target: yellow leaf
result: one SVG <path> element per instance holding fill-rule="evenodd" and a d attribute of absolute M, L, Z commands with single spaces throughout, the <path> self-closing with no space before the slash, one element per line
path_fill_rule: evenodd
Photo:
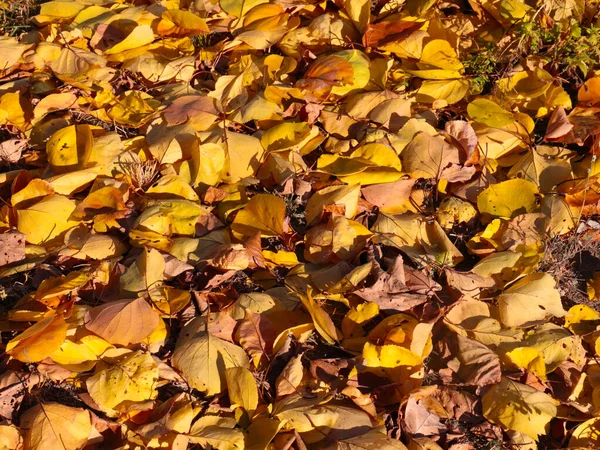
<path fill-rule="evenodd" d="M 217 184 L 221 179 L 220 175 L 225 165 L 226 159 L 226 153 L 223 147 L 217 144 L 208 143 L 200 145 L 192 150 L 192 159 L 190 165 L 190 174 L 191 184 L 195 186 L 202 184 L 213 186 Z"/>
<path fill-rule="evenodd" d="M 84 344 L 73 342 L 72 340 L 66 339 L 58 350 L 54 352 L 49 356 L 53 361 L 69 370 L 76 371 L 83 371 L 90 370 L 96 362 L 97 357 L 93 351 L 89 347 Z"/>
<path fill-rule="evenodd" d="M 521 71 L 509 77 L 504 78 L 499 81 L 497 85 L 502 94 L 514 99 L 534 98 L 544 94 L 552 84 L 553 79 L 550 74 L 542 69 L 537 69 L 535 72 Z"/>
<path fill-rule="evenodd" d="M 86 168 L 92 152 L 93 140 L 92 130 L 90 125 L 74 125 L 60 129 L 51 136 L 46 145 L 46 149 L 48 156 L 48 161 L 56 173 L 64 173 Z"/>
<path fill-rule="evenodd" d="M 176 345 L 172 358 L 173 367 L 181 371 L 190 386 L 209 395 L 217 394 L 223 391 L 226 386 L 225 369 L 233 367 L 248 367 L 249 363 L 246 354 L 242 348 L 208 333 L 206 325 L 206 317 L 198 317 L 185 326 Z"/>
<path fill-rule="evenodd" d="M 161 178 L 146 190 L 146 192 L 149 196 L 157 199 L 166 198 L 180 198 L 192 201 L 199 201 L 198 195 L 190 185 L 184 181 L 184 179 L 177 175 L 171 174 L 172 175 L 167 175 Z"/>
<path fill-rule="evenodd" d="M 186 200 L 172 199 L 166 200 L 157 200 L 148 202 L 146 207 L 136 221 L 135 228 L 139 228 L 143 231 L 152 231 L 165 236 L 170 236 L 174 234 L 179 234 L 193 236 L 196 231 L 196 223 L 200 217 L 208 212 L 208 208 L 202 206 L 195 202 Z"/>
<path fill-rule="evenodd" d="M 334 409 L 323 405 L 316 404 L 315 399 L 302 398 L 299 394 L 293 394 L 279 400 L 274 407 L 273 415 L 284 422 L 283 430 L 294 430 L 305 435 L 303 439 L 308 439 L 307 442 L 313 441 L 307 433 L 314 432 L 318 436 L 313 440 L 321 440 L 323 435 L 327 435 L 336 422 L 339 416 Z"/>
<path fill-rule="evenodd" d="M 18 62 L 22 55 L 31 45 L 21 43 L 14 37 L 4 36 L 0 36 L 0 72 L 9 69 Z"/>
<path fill-rule="evenodd" d="M 77 192 L 90 183 L 95 180 L 101 168 L 97 166 L 62 174 L 56 175 L 52 177 L 46 178 L 46 180 L 52 187 L 57 194 L 69 196 Z"/>
<path fill-rule="evenodd" d="M 178 289 L 169 286 L 165 286 L 160 288 L 152 290 L 150 294 L 151 299 L 154 306 L 162 315 L 174 315 L 185 307 L 191 301 L 191 296 L 190 291 Z"/>
<path fill-rule="evenodd" d="M 573 432 L 568 444 L 570 448 L 592 448 L 600 442 L 600 418 L 596 417 L 588 420 L 578 425 Z"/>
<path fill-rule="evenodd" d="M 548 395 L 530 386 L 515 382 L 507 378 L 502 378 L 501 382 L 490 389 L 483 397 L 483 412 L 485 417 L 493 423 L 509 429 L 524 433 L 537 441 L 540 434 L 546 434 L 546 425 L 556 416 L 558 402 Z"/>
<path fill-rule="evenodd" d="M 526 369 L 530 371 L 544 381 L 546 380 L 546 368 L 542 354 L 536 348 L 530 347 L 519 347 L 507 353 L 507 355 L 512 362 L 519 368 Z"/>
<path fill-rule="evenodd" d="M 227 418 L 214 415 L 202 415 L 192 426 L 189 434 L 186 435 L 190 442 L 199 444 L 204 448 L 213 448 L 219 450 L 243 450 L 245 445 L 245 434 L 240 428 L 234 428 L 237 422 L 232 418 Z M 183 445 L 188 445 L 187 439 Z"/>
<path fill-rule="evenodd" d="M 271 442 L 283 425 L 283 423 L 277 419 L 268 417 L 259 417 L 254 420 L 247 429 L 247 433 L 245 437 L 245 449 L 250 450 L 267 450 Z"/>
<path fill-rule="evenodd" d="M 338 450 L 352 449 L 375 450 L 407 450 L 407 448 L 401 441 L 388 436 L 384 426 L 377 428 L 372 428 L 364 434 L 357 435 L 334 444 L 337 446 L 331 448 Z M 418 450 L 438 450 L 434 447 L 422 448 L 418 447 Z M 410 450 L 413 450 L 411 446 Z"/>
<path fill-rule="evenodd" d="M 229 398 L 232 406 L 236 405 L 244 408 L 248 413 L 252 417 L 258 405 L 258 392 L 255 378 L 247 368 L 243 367 L 230 367 L 225 370 L 225 375 Z"/>
<path fill-rule="evenodd" d="M 586 305 L 576 305 L 570 308 L 565 318 L 565 327 L 576 334 L 585 334 L 587 331 L 583 333 L 579 332 L 580 325 L 585 325 L 585 322 L 589 322 L 592 327 L 592 332 L 595 327 L 594 321 L 600 321 L 600 313 Z"/>
<path fill-rule="evenodd" d="M 298 258 L 296 253 L 288 251 L 281 250 L 274 252 L 267 250 L 263 250 L 262 253 L 265 259 L 267 266 L 272 267 L 282 266 L 287 267 L 293 267 L 299 264 Z"/>
<path fill-rule="evenodd" d="M 591 301 L 595 301 L 600 300 L 600 272 L 596 272 L 593 274 L 593 278 L 586 281 L 587 287 L 587 294 Z"/>
<path fill-rule="evenodd" d="M 391 182 L 395 181 L 402 176 L 401 169 L 401 164 L 396 152 L 389 147 L 382 144 L 372 143 L 360 147 L 347 157 L 336 155 L 323 155 L 319 158 L 317 167 L 331 174 L 338 176 L 341 181 L 348 184 L 354 184 L 359 183 L 362 185 Z"/>
<path fill-rule="evenodd" d="M 262 236 L 280 236 L 284 234 L 284 222 L 286 211 L 286 207 L 284 202 L 281 198 L 268 194 L 258 194 L 250 199 L 247 205 L 242 210 L 238 212 L 231 226 L 232 231 L 242 236 L 250 237 L 260 232 Z"/>
<path fill-rule="evenodd" d="M 314 323 L 305 323 L 285 329 L 278 335 L 273 344 L 273 354 L 277 354 L 285 345 L 289 336 L 292 335 L 300 342 L 306 342 L 311 335 L 315 327 Z"/>
<path fill-rule="evenodd" d="M 369 302 L 358 305 L 355 309 L 351 309 L 346 315 L 342 321 L 342 332 L 346 338 L 352 337 L 355 330 L 358 326 L 370 320 L 379 314 L 379 305 L 374 302 Z"/>
<path fill-rule="evenodd" d="M 129 402 L 141 402 L 155 398 L 158 393 L 156 389 L 159 375 L 158 367 L 150 354 L 140 351 L 135 351 L 119 355 L 111 356 L 109 352 L 105 354 L 97 365 L 94 375 L 86 380 L 86 386 L 91 397 L 99 406 L 106 410 L 114 410 L 123 407 L 129 407 Z M 114 350 L 115 353 L 121 352 Z"/>
<path fill-rule="evenodd" d="M 334 54 L 334 55 L 350 63 L 353 69 L 353 80 L 351 84 L 338 86 L 334 86 L 330 89 L 332 94 L 340 96 L 345 95 L 351 91 L 364 88 L 368 84 L 370 77 L 370 60 L 364 53 L 358 50 L 345 50 Z"/>
<path fill-rule="evenodd" d="M 588 107 L 593 106 L 600 103 L 600 76 L 594 76 L 589 79 L 579 88 L 578 95 L 578 102 L 581 106 Z"/>
<path fill-rule="evenodd" d="M 6 346 L 6 352 L 14 358 L 27 363 L 36 362 L 40 361 L 58 350 L 65 340 L 67 331 L 67 325 L 62 315 L 56 315 L 44 319 L 30 327 L 26 330 L 9 341 Z"/>
<path fill-rule="evenodd" d="M 483 98 L 478 98 L 467 105 L 467 111 L 471 119 L 477 122 L 493 127 L 502 127 L 510 124 L 515 120 L 513 114 L 509 111 L 507 111 L 502 108 L 496 103 L 490 100 Z"/>
<path fill-rule="evenodd" d="M 436 220 L 444 230 L 451 230 L 453 226 L 463 223 L 468 223 L 474 220 L 477 216 L 477 210 L 468 202 L 455 197 L 447 197 L 442 200 L 436 212 Z"/>
<path fill-rule="evenodd" d="M 369 0 L 344 0 L 343 5 L 348 15 L 355 25 L 361 34 L 364 33 L 365 30 L 370 21 L 371 4 Z"/>
<path fill-rule="evenodd" d="M 425 132 L 418 132 L 402 152 L 401 155 L 403 170 L 407 172 L 413 178 L 434 178 L 439 179 L 444 169 L 451 164 L 459 164 L 459 155 L 458 148 L 446 142 L 442 136 L 432 136 Z"/>
<path fill-rule="evenodd" d="M 562 196 L 555 194 L 548 194 L 542 199 L 540 211 L 548 217 L 547 228 L 548 235 L 562 235 L 567 233 L 577 225 L 577 213 L 573 211 Z"/>
<path fill-rule="evenodd" d="M 78 450 L 84 447 L 92 430 L 92 426 L 89 412 L 83 409 L 71 407 L 56 403 L 40 403 L 27 410 L 21 418 L 21 426 L 27 429 L 25 440 L 25 448 L 33 450 Z"/>
<path fill-rule="evenodd" d="M 421 365 L 423 362 L 421 357 L 407 348 L 396 345 L 384 345 L 380 346 L 367 342 L 364 347 L 362 356 L 367 367 L 372 367 L 393 368 L 401 366 L 406 366 L 413 367 Z"/>
<path fill-rule="evenodd" d="M 47 2 L 41 5 L 40 11 L 40 15 L 43 16 L 54 19 L 67 19 L 75 17 L 85 6 L 81 4 L 73 2 L 61 0 Z"/>
<path fill-rule="evenodd" d="M 341 340 L 341 335 L 339 331 L 335 326 L 331 318 L 315 300 L 312 296 L 312 292 L 309 290 L 306 296 L 302 295 L 299 295 L 303 305 L 309 313 L 318 332 L 328 343 L 333 345 Z"/>
<path fill-rule="evenodd" d="M 105 51 L 105 55 L 113 55 L 144 46 L 153 42 L 154 38 L 154 34 L 150 25 L 137 25 L 127 37 L 115 45 Z"/>
<path fill-rule="evenodd" d="M 49 304 L 52 299 L 69 294 L 83 286 L 88 282 L 88 276 L 82 272 L 74 271 L 65 276 L 53 277 L 48 278 L 43 281 L 42 282 L 35 293 L 35 298 L 44 303 Z"/>
<path fill-rule="evenodd" d="M 72 26 L 81 29 L 85 37 L 91 38 L 97 24 L 101 24 L 107 21 L 116 14 L 116 13 L 108 8 L 95 5 L 91 5 L 80 11 L 71 23 Z"/>
<path fill-rule="evenodd" d="M 301 148 L 301 144 L 311 135 L 311 128 L 309 124 L 305 122 L 292 123 L 290 122 L 283 122 L 272 127 L 265 131 L 260 140 L 262 147 L 268 151 L 277 151 L 289 149 L 298 145 L 298 149 Z"/>
<path fill-rule="evenodd" d="M 219 0 L 219 4 L 224 11 L 236 17 L 240 17 L 244 16 L 247 12 L 255 6 L 263 3 L 267 3 L 268 0 L 251 0 L 247 1 L 243 0 Z"/>
<path fill-rule="evenodd" d="M 116 100 L 116 104 L 107 111 L 108 116 L 116 122 L 123 125 L 137 127 L 142 125 L 152 118 L 152 115 L 160 104 L 151 96 L 143 92 L 142 91 L 128 91 L 121 95 Z"/>
<path fill-rule="evenodd" d="M 25 102 L 25 97 L 18 92 L 9 92 L 0 95 L 0 125 L 11 125 L 23 131 L 27 130 L 32 115 L 31 106 L 29 103 Z"/>
<path fill-rule="evenodd" d="M 423 82 L 416 92 L 416 101 L 422 103 L 432 103 L 437 100 L 444 100 L 449 104 L 453 104 L 463 99 L 469 90 L 470 85 L 468 81 L 463 79 L 457 79 L 453 80 L 427 80 Z"/>
<path fill-rule="evenodd" d="M 518 178 L 527 180 L 537 184 L 541 192 L 545 194 L 553 190 L 557 185 L 573 178 L 570 162 L 566 159 L 561 158 L 554 147 L 550 147 L 539 145 L 536 148 L 529 151 L 518 161 L 513 166 L 507 175 L 511 178 Z"/>
<path fill-rule="evenodd" d="M 11 200 L 12 205 L 17 208 L 23 208 L 27 205 L 31 205 L 35 201 L 40 201 L 43 197 L 54 194 L 54 190 L 50 184 L 43 180 L 39 179 L 33 179 L 22 189 L 12 195 Z"/>
<path fill-rule="evenodd" d="M 19 428 L 14 425 L 9 425 L 5 424 L 0 426 L 0 445 L 3 450 L 19 450 L 23 448 L 23 439 L 20 432 Z M 2 4 L 0 1 L 0 8 Z"/>
<path fill-rule="evenodd" d="M 276 388 L 277 396 L 279 397 L 295 393 L 297 389 L 302 381 L 304 373 L 301 354 L 292 358 L 287 364 L 277 379 L 276 384 Z"/>
<path fill-rule="evenodd" d="M 92 52 L 75 47 L 69 46 L 63 48 L 58 56 L 53 58 L 49 62 L 50 67 L 58 78 L 69 81 L 82 78 L 90 74 L 95 70 L 106 66 L 106 62 L 105 58 Z"/>
<path fill-rule="evenodd" d="M 538 187 L 530 181 L 519 179 L 512 179 L 506 181 L 491 185 L 479 194 L 477 198 L 477 205 L 480 213 L 493 217 L 512 218 L 520 214 L 529 213 L 534 211 L 538 208 L 537 201 Z"/>
<path fill-rule="evenodd" d="M 421 64 L 432 66 L 443 69 L 450 70 L 459 71 L 463 69 L 462 63 L 458 59 L 456 53 L 448 41 L 441 39 L 435 39 L 427 43 L 424 48 L 420 60 Z"/>
<path fill-rule="evenodd" d="M 239 133 L 227 132 L 226 138 L 223 143 L 226 147 L 226 161 L 223 171 L 223 181 L 230 183 L 235 183 L 246 177 L 253 176 L 257 171 L 264 158 L 264 150 L 259 140 L 255 137 Z"/>
<path fill-rule="evenodd" d="M 126 247 L 117 237 L 103 234 L 93 234 L 85 227 L 77 227 L 68 231 L 65 236 L 65 248 L 60 251 L 61 255 L 71 257 L 82 260 L 88 259 L 99 260 L 109 259 L 122 254 L 126 251 Z"/>
<path fill-rule="evenodd" d="M 148 250 L 144 249 L 140 255 L 121 277 L 121 286 L 124 291 L 133 292 L 148 291 L 162 283 L 163 279 L 163 273 L 165 269 L 165 262 L 163 256 L 156 250 L 152 249 Z"/>
<path fill-rule="evenodd" d="M 323 212 L 323 207 L 331 205 L 335 205 L 344 206 L 345 210 L 345 218 L 352 219 L 356 215 L 360 193 L 360 185 L 356 184 L 352 185 L 330 186 L 320 190 L 312 195 L 306 206 L 306 220 L 309 225 L 314 225 L 320 218 Z"/>
<path fill-rule="evenodd" d="M 170 9 L 164 12 L 163 12 L 161 16 L 163 20 L 159 23 L 157 28 L 159 34 L 164 35 L 191 36 L 204 33 L 208 33 L 209 29 L 204 20 L 197 15 L 191 12 L 178 9 Z"/>
<path fill-rule="evenodd" d="M 527 276 L 519 280 L 513 284 L 501 294 L 498 300 L 500 317 L 502 322 L 509 327 L 517 327 L 526 326 L 537 321 L 543 321 L 552 316 L 559 317 L 567 315 L 562 306 L 560 293 L 555 288 L 556 283 L 551 275 L 544 273 L 536 273 Z"/>
<path fill-rule="evenodd" d="M 522 343 L 523 346 L 537 349 L 542 356 L 545 364 L 545 372 L 548 373 L 552 372 L 568 359 L 570 358 L 575 361 L 575 356 L 579 349 L 585 353 L 581 346 L 581 342 L 579 338 L 573 335 L 566 329 L 552 323 L 545 323 L 536 327 L 528 333 Z"/>

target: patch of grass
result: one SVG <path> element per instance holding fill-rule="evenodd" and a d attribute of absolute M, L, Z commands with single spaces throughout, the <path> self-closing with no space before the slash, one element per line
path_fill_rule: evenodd
<path fill-rule="evenodd" d="M 575 89 L 586 79 L 589 71 L 600 67 L 600 28 L 593 26 L 583 26 L 575 22 L 566 28 L 556 25 L 550 28 L 545 27 L 537 22 L 526 22 L 515 27 L 507 44 L 499 47 L 491 45 L 468 55 L 463 61 L 466 75 L 470 76 L 471 84 L 471 94 L 487 94 L 492 90 L 495 82 L 511 71 L 524 58 L 537 55 L 546 61 L 544 68 L 559 79 L 563 83 L 571 83 Z"/>
<path fill-rule="evenodd" d="M 586 27 L 573 22 L 567 30 L 563 29 L 557 25 L 551 28 L 544 28 L 540 24 L 533 22 L 520 25 L 518 33 L 521 37 L 519 44 L 519 53 L 541 56 L 549 61 L 548 65 L 552 74 L 568 79 L 578 79 L 582 81 L 586 78 L 589 70 L 600 67 L 600 28 L 593 26 Z"/>
<path fill-rule="evenodd" d="M 213 46 L 220 41 L 224 39 L 224 37 L 229 33 L 222 33 L 212 32 L 210 33 L 200 34 L 192 36 L 191 37 L 192 42 L 195 48 L 201 49 L 208 48 Z"/>
<path fill-rule="evenodd" d="M 498 64 L 496 50 L 492 44 L 490 46 L 475 53 L 470 54 L 463 62 L 466 74 L 471 76 L 470 81 L 471 81 L 470 94 L 478 94 L 487 91 L 491 88 L 492 82 L 495 77 L 498 73 Z"/>
<path fill-rule="evenodd" d="M 6 1 L 0 0 L 0 35 L 18 36 L 22 33 L 29 31 L 32 27 L 30 18 L 39 12 L 39 6 L 42 1 L 38 0 L 8 0 Z"/>
<path fill-rule="evenodd" d="M 598 310 L 597 302 L 591 302 L 586 292 L 586 281 L 593 277 L 594 272 L 600 271 L 600 242 L 596 238 L 596 230 L 590 229 L 585 229 L 581 233 L 573 232 L 565 236 L 559 236 L 549 239 L 545 244 L 544 257 L 539 266 L 539 271 L 548 273 L 553 276 L 557 283 L 557 287 L 567 308 L 577 304 L 584 304 Z"/>

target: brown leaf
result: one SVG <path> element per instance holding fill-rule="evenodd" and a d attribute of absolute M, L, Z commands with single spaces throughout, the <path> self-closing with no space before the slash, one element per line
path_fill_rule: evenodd
<path fill-rule="evenodd" d="M 237 271 L 247 269 L 250 263 L 250 256 L 248 250 L 241 244 L 224 244 L 217 247 L 214 251 L 213 257 L 208 261 L 212 266 L 221 270 L 230 271 L 232 270 Z"/>
<path fill-rule="evenodd" d="M 362 194 L 366 200 L 381 209 L 390 208 L 402 205 L 404 203 L 409 199 L 412 189 L 417 180 L 415 179 L 401 179 L 392 183 L 376 184 L 364 187 L 361 190 Z"/>
<path fill-rule="evenodd" d="M 217 337 L 230 342 L 234 342 L 233 336 L 235 328 L 237 325 L 237 321 L 232 318 L 227 312 L 218 312 L 216 313 L 210 313 L 208 319 L 207 328 L 209 333 Z"/>
<path fill-rule="evenodd" d="M 145 300 L 141 297 L 134 300 L 127 299 L 114 301 L 91 309 L 86 314 L 84 318 L 85 327 L 111 343 L 125 346 L 134 343 L 139 343 L 153 332 L 159 324 L 159 316 Z"/>
<path fill-rule="evenodd" d="M 355 291 L 355 294 L 367 301 L 371 301 L 377 303 L 382 311 L 406 311 L 427 301 L 428 294 L 440 289 L 441 287 L 420 272 L 409 270 L 405 270 L 402 257 L 398 256 L 389 268 L 387 272 L 381 274 L 377 280 L 372 286 Z"/>
<path fill-rule="evenodd" d="M 466 158 L 464 164 L 467 166 L 479 163 L 479 153 L 477 148 L 478 142 L 477 136 L 471 124 L 465 121 L 454 120 L 456 121 L 448 121 L 445 125 L 445 133 L 452 138 L 464 152 Z"/>
<path fill-rule="evenodd" d="M 401 153 L 402 165 L 403 170 L 407 172 L 414 178 L 434 178 L 439 179 L 443 170 L 451 164 L 459 164 L 459 153 L 457 148 L 445 141 L 444 137 L 438 136 L 432 136 L 425 132 L 419 132 L 415 136 Z"/>
<path fill-rule="evenodd" d="M 441 423 L 439 416 L 432 413 L 424 406 L 422 401 L 416 401 L 414 397 L 411 396 L 407 402 L 407 403 L 404 415 L 404 420 L 407 430 L 411 435 L 418 436 L 426 436 L 437 435 L 447 428 Z"/>
<path fill-rule="evenodd" d="M 257 232 L 256 234 L 248 239 L 244 243 L 244 247 L 246 248 L 250 263 L 249 264 L 249 268 L 265 268 L 265 259 L 262 253 L 261 237 L 261 233 Z"/>
<path fill-rule="evenodd" d="M 454 183 L 462 182 L 463 183 L 469 181 L 473 176 L 476 172 L 476 168 L 473 166 L 464 166 L 457 164 L 453 163 L 441 171 L 440 178 L 449 182 Z"/>
<path fill-rule="evenodd" d="M 485 278 L 471 272 L 459 272 L 452 269 L 446 268 L 445 271 L 447 281 L 449 286 L 460 291 L 464 295 L 474 298 L 480 295 L 482 289 L 492 289 L 495 285 L 495 281 L 490 278 Z"/>
<path fill-rule="evenodd" d="M 460 364 L 457 373 L 458 378 L 465 384 L 469 385 L 482 386 L 499 383 L 501 379 L 502 373 L 499 358 L 494 352 L 482 343 L 469 339 L 459 335 L 456 335 L 458 346 L 458 357 Z"/>
<path fill-rule="evenodd" d="M 245 319 L 240 324 L 236 332 L 236 339 L 240 345 L 252 358 L 257 368 L 263 362 L 269 360 L 277 334 L 273 325 L 264 315 L 258 314 L 247 310 Z"/>
<path fill-rule="evenodd" d="M 204 118 L 214 122 L 219 113 L 216 108 L 214 98 L 206 96 L 192 95 L 176 98 L 163 112 L 164 117 L 167 122 L 172 125 L 179 125 L 187 121 L 192 118 L 201 122 Z"/>
<path fill-rule="evenodd" d="M 0 416 L 6 419 L 12 420 L 13 414 L 17 412 L 26 393 L 34 386 L 38 384 L 41 380 L 40 375 L 9 371 L 0 375 Z"/>
<path fill-rule="evenodd" d="M 89 44 L 92 49 L 103 51 L 113 46 L 125 38 L 125 33 L 119 28 L 113 25 L 101 23 L 96 27 L 96 31 L 90 40 Z"/>
<path fill-rule="evenodd" d="M 2 163 L 7 164 L 15 164 L 20 160 L 23 149 L 27 146 L 28 140 L 24 139 L 11 139 L 0 142 L 0 166 Z"/>
<path fill-rule="evenodd" d="M 0 234 L 0 267 L 13 262 L 19 261 L 25 258 L 25 235 L 15 230 L 10 231 L 2 234 Z"/>
<path fill-rule="evenodd" d="M 457 420 L 468 421 L 470 417 L 475 420 L 478 420 L 475 414 L 475 409 L 477 406 L 477 396 L 463 390 L 457 390 L 451 387 L 445 386 L 438 386 L 438 389 L 428 398 L 435 401 L 445 409 L 447 413 L 447 418 L 453 418 Z M 468 415 L 463 417 L 466 413 Z"/>
<path fill-rule="evenodd" d="M 549 141 L 553 141 L 558 140 L 562 137 L 567 135 L 572 130 L 574 126 L 569 120 L 565 112 L 564 108 L 558 106 L 553 113 L 549 121 L 544 138 L 545 140 Z"/>
<path fill-rule="evenodd" d="M 318 359 L 310 361 L 310 372 L 312 376 L 318 379 L 331 384 L 334 388 L 336 384 L 340 384 L 341 379 L 348 376 L 349 374 L 355 366 L 353 360 L 344 359 L 331 358 L 327 359 Z"/>
<path fill-rule="evenodd" d="M 221 189 L 209 186 L 207 190 L 202 197 L 203 202 L 207 204 L 212 204 L 217 203 L 226 198 L 229 194 L 229 193 Z"/>

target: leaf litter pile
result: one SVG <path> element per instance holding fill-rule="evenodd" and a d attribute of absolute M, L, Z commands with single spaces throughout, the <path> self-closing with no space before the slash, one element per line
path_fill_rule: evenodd
<path fill-rule="evenodd" d="M 282 0 L 61 0 L 42 3 L 26 31 L 0 37 L 0 296 L 1 302 L 0 447 L 4 449 L 211 449 L 228 450 L 347 449 L 472 450 L 600 447 L 600 224 L 594 219 L 600 212 L 600 125 L 599 2 L 578 0 L 316 1 Z"/>

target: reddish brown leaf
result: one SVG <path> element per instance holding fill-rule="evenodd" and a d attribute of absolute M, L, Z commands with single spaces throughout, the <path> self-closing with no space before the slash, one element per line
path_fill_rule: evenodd
<path fill-rule="evenodd" d="M 391 42 L 403 40 L 412 33 L 422 27 L 422 23 L 413 21 L 391 20 L 368 25 L 362 40 L 363 44 L 367 47 L 379 47 Z"/>

